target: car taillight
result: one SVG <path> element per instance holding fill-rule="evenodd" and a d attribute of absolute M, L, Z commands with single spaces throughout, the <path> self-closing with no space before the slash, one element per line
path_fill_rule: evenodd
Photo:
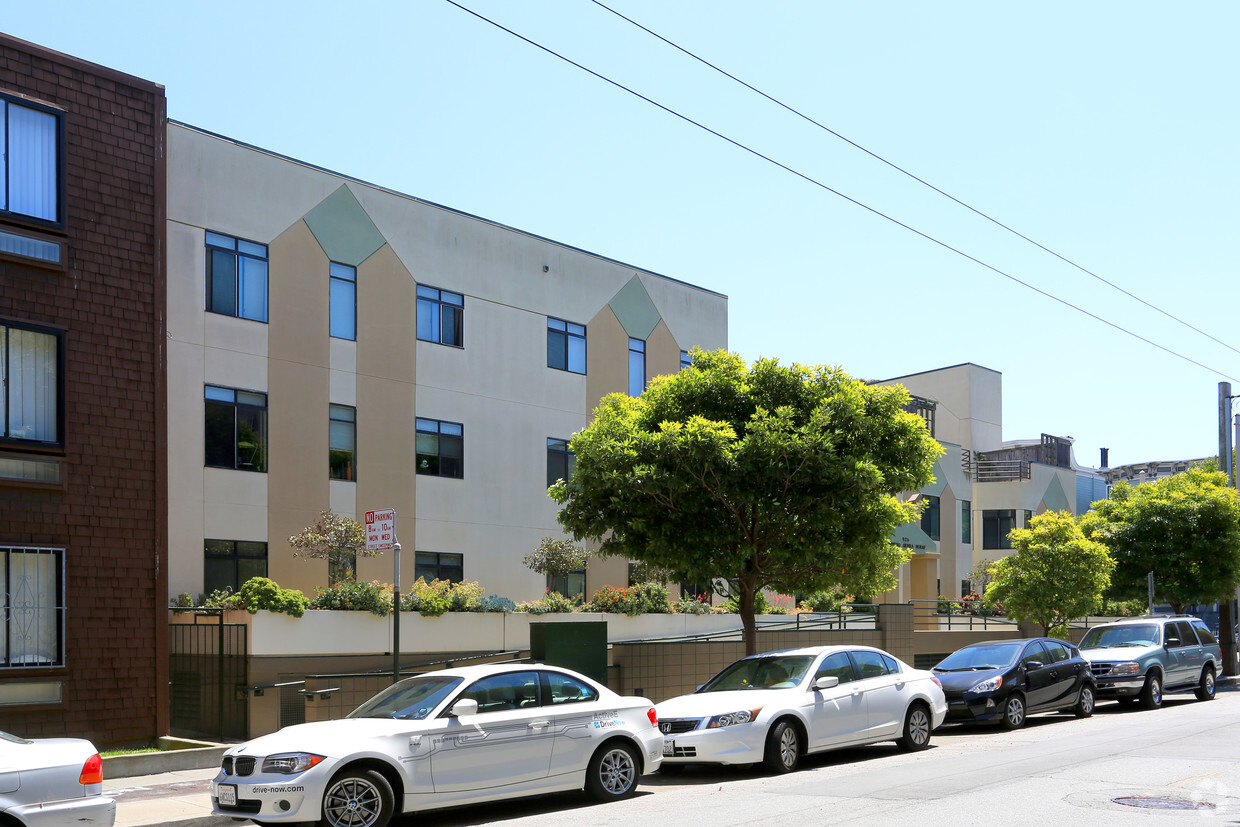
<path fill-rule="evenodd" d="M 97 753 L 86 760 L 81 771 L 78 782 L 82 785 L 88 785 L 101 784 L 103 781 L 103 768 L 101 756 Z"/>
<path fill-rule="evenodd" d="M 648 709 L 647 716 L 652 725 L 657 728 L 658 726 L 658 720 L 656 712 L 653 707 Z"/>

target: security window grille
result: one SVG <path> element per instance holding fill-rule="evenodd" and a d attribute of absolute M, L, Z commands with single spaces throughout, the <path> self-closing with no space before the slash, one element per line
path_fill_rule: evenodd
<path fill-rule="evenodd" d="M 62 113 L 54 109 L 0 94 L 0 212 L 53 225 L 63 225 L 64 157 L 64 129 Z"/>
<path fill-rule="evenodd" d="M 415 579 L 424 578 L 428 583 L 436 579 L 456 583 L 463 582 L 463 555 L 458 553 L 417 552 L 415 556 Z"/>
<path fill-rule="evenodd" d="M 455 478 L 463 478 L 463 428 L 462 424 L 429 419 L 417 418 L 416 423 L 416 470 L 418 474 Z"/>
<path fill-rule="evenodd" d="M 329 404 L 329 479 L 356 482 L 356 409 L 351 406 Z"/>
<path fill-rule="evenodd" d="M 983 549 L 1008 549 L 1012 548 L 1009 536 L 1010 532 L 1017 527 L 1016 522 L 1016 511 L 1012 509 L 1004 510 L 986 510 L 982 511 L 983 519 Z"/>
<path fill-rule="evenodd" d="M 549 367 L 579 374 L 586 374 L 586 326 L 548 317 L 547 344 L 547 363 Z"/>
<path fill-rule="evenodd" d="M 629 385 L 628 392 L 630 396 L 639 396 L 644 391 L 646 384 L 646 341 L 634 338 L 629 338 Z"/>
<path fill-rule="evenodd" d="M 329 332 L 331 337 L 349 340 L 356 340 L 356 267 L 332 262 L 329 266 L 330 311 Z"/>
<path fill-rule="evenodd" d="M 457 293 L 426 286 L 419 285 L 417 289 L 417 339 L 463 348 L 463 295 Z"/>
<path fill-rule="evenodd" d="M 60 333 L 42 328 L 0 324 L 0 440 L 54 446 L 62 445 L 61 435 L 63 415 L 61 410 L 63 365 Z"/>
<path fill-rule="evenodd" d="M 0 632 L 0 666 L 13 668 L 64 666 L 64 641 L 66 612 L 64 582 L 64 548 L 0 547 L 0 597 L 4 602 L 0 616 L 3 620 L 3 628 Z"/>
<path fill-rule="evenodd" d="M 206 466 L 261 472 L 267 471 L 267 394 L 208 385 L 205 389 L 205 462 Z"/>
<path fill-rule="evenodd" d="M 551 486 L 561 479 L 568 480 L 575 465 L 575 458 L 566 439 L 547 438 L 547 487 Z"/>
<path fill-rule="evenodd" d="M 268 322 L 268 250 L 266 245 L 208 231 L 206 235 L 207 286 L 206 309 L 211 312 L 262 322 Z"/>
<path fill-rule="evenodd" d="M 266 577 L 268 572 L 268 554 L 266 542 L 224 540 L 207 539 L 204 545 L 204 593 L 209 594 L 226 589 L 234 593 L 246 582 L 253 577 Z"/>

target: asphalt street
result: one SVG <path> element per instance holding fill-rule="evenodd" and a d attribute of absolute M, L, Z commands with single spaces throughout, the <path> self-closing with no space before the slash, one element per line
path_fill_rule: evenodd
<path fill-rule="evenodd" d="M 677 776 L 646 775 L 635 798 L 597 806 L 578 794 L 567 794 L 398 818 L 391 823 L 400 827 L 460 827 L 464 825 L 635 827 L 639 825 L 798 825 L 872 824 L 1029 825 L 1240 824 L 1240 684 L 1226 683 L 1212 702 L 1198 702 L 1188 693 L 1167 694 L 1163 709 L 1148 711 L 1101 702 L 1094 717 L 1082 720 L 1063 714 L 1032 716 L 1024 729 L 1009 733 L 988 728 L 948 726 L 935 731 L 930 750 L 907 754 L 888 743 L 810 756 L 797 773 L 776 777 L 745 769 L 690 769 Z"/>

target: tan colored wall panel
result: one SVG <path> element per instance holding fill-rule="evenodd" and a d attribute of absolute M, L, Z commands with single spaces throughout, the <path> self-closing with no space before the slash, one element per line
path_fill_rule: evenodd
<path fill-rule="evenodd" d="M 647 368 L 647 375 L 651 378 L 657 376 L 674 374 L 680 370 L 680 347 L 664 322 L 660 321 L 647 340 L 646 350 Z"/>
<path fill-rule="evenodd" d="M 628 382 L 628 335 L 610 308 L 605 306 L 587 325 L 587 413 L 591 415 L 604 395 L 615 392 L 627 392 Z"/>

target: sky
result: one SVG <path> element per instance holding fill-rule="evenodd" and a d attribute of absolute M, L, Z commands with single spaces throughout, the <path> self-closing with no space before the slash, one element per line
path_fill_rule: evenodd
<path fill-rule="evenodd" d="M 728 295 L 730 348 L 746 358 L 837 365 L 854 376 L 876 381 L 970 361 L 1003 373 L 1003 438 L 1073 437 L 1077 462 L 1095 467 L 1105 446 L 1112 465 L 1218 455 L 1218 382 L 1240 383 L 1240 335 L 1233 320 L 1240 168 L 1237 159 L 1240 4 L 1224 0 L 1179 4 L 1128 2 L 967 3 L 690 0 L 604 0 L 607 6 L 848 139 L 848 143 L 667 44 L 591 0 L 412 0 L 404 2 L 164 2 L 62 0 L 54 6 L 6 0 L 0 31 L 165 85 L 171 119 Z M 909 177 L 899 167 L 1054 252 L 1045 251 Z M 641 98 L 473 15 L 466 8 L 649 99 Z"/>

